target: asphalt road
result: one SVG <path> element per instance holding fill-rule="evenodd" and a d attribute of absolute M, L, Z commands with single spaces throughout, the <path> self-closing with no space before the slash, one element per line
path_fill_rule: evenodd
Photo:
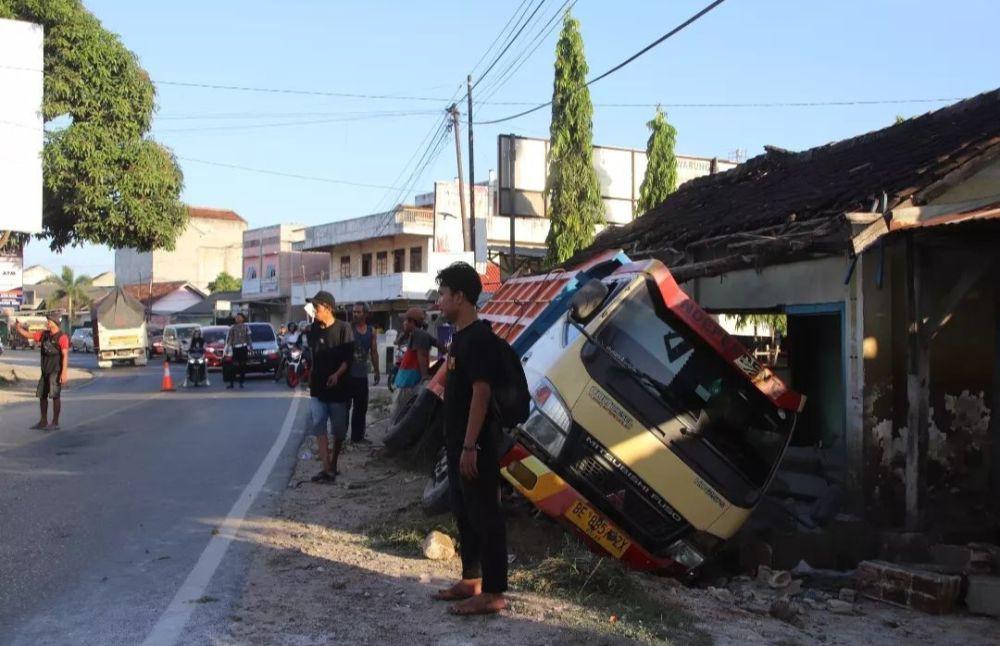
<path fill-rule="evenodd" d="M 142 368 L 117 368 L 98 372 L 92 382 L 69 387 L 64 393 L 61 431 L 41 432 L 27 429 L 38 419 L 36 400 L 0 406 L 0 644 L 139 644 L 157 627 L 159 636 L 164 613 L 192 610 L 190 618 L 184 617 L 178 644 L 214 643 L 239 589 L 251 544 L 237 536 L 225 552 L 218 569 L 206 570 L 203 555 L 219 554 L 219 527 L 232 527 L 224 519 L 245 500 L 253 479 L 263 484 L 246 518 L 267 517 L 291 473 L 300 439 L 305 399 L 294 403 L 298 417 L 284 441 L 281 431 L 295 399 L 292 390 L 267 378 L 251 379 L 244 390 L 225 391 L 217 373 L 212 373 L 211 387 L 161 394 L 162 363 Z M 7 352 L 2 359 L 9 364 L 37 360 L 35 353 Z M 199 598 L 185 599 L 191 580 L 208 580 Z M 73 354 L 70 365 L 95 368 L 93 356 Z M 183 365 L 173 365 L 171 374 L 179 387 Z"/>

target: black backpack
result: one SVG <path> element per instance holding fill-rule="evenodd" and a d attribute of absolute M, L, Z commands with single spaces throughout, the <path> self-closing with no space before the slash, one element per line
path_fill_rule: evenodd
<path fill-rule="evenodd" d="M 520 358 L 507 341 L 495 335 L 496 345 L 497 369 L 496 381 L 492 389 L 493 408 L 503 428 L 512 428 L 526 421 L 530 413 L 531 399 L 526 378 Z"/>

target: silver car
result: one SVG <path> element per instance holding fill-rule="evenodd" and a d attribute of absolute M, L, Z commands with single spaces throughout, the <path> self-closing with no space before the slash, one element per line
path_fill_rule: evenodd
<path fill-rule="evenodd" d="M 72 351 L 90 353 L 94 352 L 94 342 L 92 328 L 79 328 L 74 331 L 71 337 L 71 347 Z"/>

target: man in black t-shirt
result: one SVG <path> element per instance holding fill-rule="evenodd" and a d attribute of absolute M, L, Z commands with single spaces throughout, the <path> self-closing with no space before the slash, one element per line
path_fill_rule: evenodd
<path fill-rule="evenodd" d="M 459 261 L 438 273 L 439 293 L 438 308 L 455 327 L 448 358 L 445 404 L 445 439 L 452 506 L 458 529 L 461 548 L 462 574 L 460 581 L 436 594 L 435 599 L 456 601 L 449 611 L 459 615 L 494 614 L 506 608 L 507 570 L 506 529 L 499 502 L 499 452 L 500 430 L 489 411 L 492 389 L 497 383 L 499 372 L 494 348 L 497 340 L 488 324 L 478 319 L 476 306 L 482 287 L 479 275 L 472 266 Z"/>
<path fill-rule="evenodd" d="M 337 473 L 337 461 L 348 432 L 351 391 L 348 375 L 354 352 L 354 337 L 350 324 L 336 319 L 334 314 L 335 300 L 329 292 L 319 291 L 310 301 L 315 308 L 315 321 L 308 332 L 307 341 L 312 357 L 312 366 L 310 378 L 310 431 L 317 439 L 317 445 L 323 464 L 323 470 L 311 478 L 314 483 L 334 483 Z M 334 442 L 331 450 L 327 433 L 328 421 Z"/>

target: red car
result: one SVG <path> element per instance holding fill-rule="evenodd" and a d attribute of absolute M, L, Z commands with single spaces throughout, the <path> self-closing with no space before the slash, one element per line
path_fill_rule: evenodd
<path fill-rule="evenodd" d="M 205 357 L 208 369 L 221 369 L 226 337 L 230 326 L 220 325 L 218 326 L 206 326 L 202 327 L 202 333 L 205 343 Z"/>

